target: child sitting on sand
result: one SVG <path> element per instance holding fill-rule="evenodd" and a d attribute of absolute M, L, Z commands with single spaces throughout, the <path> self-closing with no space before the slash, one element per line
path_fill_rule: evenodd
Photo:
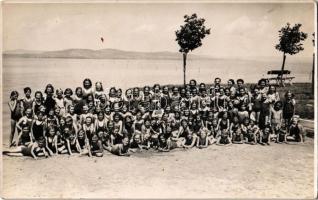
<path fill-rule="evenodd" d="M 91 154 L 89 142 L 87 136 L 86 136 L 84 131 L 81 129 L 80 131 L 79 129 L 77 140 L 77 146 L 79 147 L 78 151 L 79 150 L 80 155 L 85 155 L 92 156 Z"/>
<path fill-rule="evenodd" d="M 270 145 L 270 140 L 271 128 L 270 126 L 266 126 L 263 130 L 260 135 L 260 144 L 264 145 L 265 144 Z"/>
<path fill-rule="evenodd" d="M 14 156 L 32 156 L 36 161 L 38 158 L 38 156 L 45 156 L 46 158 L 49 156 L 45 149 L 45 139 L 44 137 L 40 137 L 39 140 L 27 146 L 18 146 L 16 149 L 3 151 L 3 155 Z"/>
<path fill-rule="evenodd" d="M 304 140 L 305 132 L 303 127 L 300 123 L 299 125 L 298 117 L 293 117 L 291 121 L 291 124 L 289 128 L 289 133 L 288 138 L 290 138 L 296 142 L 304 142 Z"/>
<path fill-rule="evenodd" d="M 129 141 L 128 137 L 124 137 L 126 138 L 123 138 L 122 143 L 116 144 L 110 147 L 107 147 L 106 150 L 115 155 L 120 156 L 130 156 L 129 152 L 128 154 L 129 146 Z"/>
<path fill-rule="evenodd" d="M 217 142 L 216 144 L 219 145 L 224 145 L 222 146 L 230 145 L 232 144 L 231 139 L 229 133 L 230 132 L 225 129 L 223 129 L 218 137 Z"/>
<path fill-rule="evenodd" d="M 237 129 L 237 130 L 232 133 L 232 143 L 235 144 L 243 144 L 244 139 L 243 134 L 240 128 Z"/>
<path fill-rule="evenodd" d="M 214 141 L 208 137 L 209 132 L 207 128 L 204 128 L 200 129 L 200 130 L 198 134 L 199 135 L 197 139 L 196 146 L 196 147 L 200 149 L 203 148 L 207 148 L 210 143 L 211 145 Z"/>
<path fill-rule="evenodd" d="M 285 122 L 283 122 L 277 134 L 276 143 L 283 143 L 281 142 L 287 143 L 287 132 L 288 132 Z"/>
<path fill-rule="evenodd" d="M 103 149 L 102 142 L 95 133 L 92 137 L 90 148 L 91 154 L 94 156 L 98 157 L 102 157 L 103 155 Z"/>
<path fill-rule="evenodd" d="M 46 139 L 47 149 L 52 152 L 55 152 L 56 156 L 58 154 L 57 137 L 58 137 L 57 135 L 57 131 L 56 127 L 52 126 L 51 126 L 47 128 L 46 135 Z"/>

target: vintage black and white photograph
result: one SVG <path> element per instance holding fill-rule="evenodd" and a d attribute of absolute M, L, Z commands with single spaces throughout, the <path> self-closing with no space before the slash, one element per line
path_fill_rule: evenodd
<path fill-rule="evenodd" d="M 56 2 L 2 2 L 2 114 L 1 130 L 2 136 L 2 186 L 1 197 L 5 199 L 48 198 L 60 199 L 99 198 L 150 198 L 154 199 L 179 198 L 192 199 L 213 198 L 312 199 L 316 197 L 315 141 L 316 83 L 315 57 L 316 7 L 314 1 L 230 2 L 196 1 L 147 1 Z"/>

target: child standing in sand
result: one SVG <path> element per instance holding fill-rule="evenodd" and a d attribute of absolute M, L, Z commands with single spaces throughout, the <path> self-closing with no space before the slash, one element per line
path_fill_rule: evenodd
<path fill-rule="evenodd" d="M 75 111 L 76 114 L 80 115 L 82 111 L 82 108 L 84 104 L 83 95 L 83 91 L 81 87 L 77 87 L 75 90 L 75 94 L 73 98 L 73 102 Z"/>
<path fill-rule="evenodd" d="M 270 108 L 271 113 L 270 118 L 271 118 L 271 122 L 272 132 L 276 135 L 277 135 L 280 128 L 282 124 L 283 116 L 282 109 L 281 111 L 282 103 L 281 101 L 277 101 L 274 105 L 274 107 L 272 108 Z"/>
<path fill-rule="evenodd" d="M 64 92 L 65 97 L 64 98 L 64 105 L 66 113 L 68 112 L 68 110 L 69 106 L 73 106 L 73 97 L 72 99 L 73 92 L 71 88 L 66 88 Z"/>
<path fill-rule="evenodd" d="M 29 87 L 25 87 L 24 90 L 25 97 L 22 100 L 23 107 L 23 111 L 24 111 L 28 108 L 32 108 L 33 103 L 33 99 L 31 97 L 31 88 Z"/>
<path fill-rule="evenodd" d="M 20 103 L 18 99 L 19 94 L 18 93 L 17 91 L 12 91 L 10 95 L 10 100 L 8 104 L 11 112 L 11 131 L 9 141 L 9 146 L 12 146 L 13 144 L 13 140 L 16 129 L 16 125 L 18 121 L 19 121 L 22 116 L 22 112 L 20 109 Z"/>
<path fill-rule="evenodd" d="M 288 90 L 285 94 L 285 98 L 283 102 L 283 117 L 288 128 L 291 124 L 291 120 L 292 118 L 295 114 L 295 108 L 296 102 L 294 98 L 294 94 L 289 91 Z"/>

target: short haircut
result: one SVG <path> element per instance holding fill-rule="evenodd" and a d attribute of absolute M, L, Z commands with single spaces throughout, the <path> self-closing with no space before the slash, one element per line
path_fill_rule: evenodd
<path fill-rule="evenodd" d="M 31 94 L 31 90 L 32 91 L 30 87 L 26 87 L 23 89 L 25 94 L 26 93 L 27 93 L 29 90 Z"/>

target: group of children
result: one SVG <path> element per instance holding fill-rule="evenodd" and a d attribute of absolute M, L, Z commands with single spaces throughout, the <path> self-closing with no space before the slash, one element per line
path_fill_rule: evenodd
<path fill-rule="evenodd" d="M 85 79 L 82 87 L 77 87 L 74 92 L 71 88 L 61 89 L 55 89 L 50 83 L 45 87 L 44 94 L 40 91 L 36 91 L 33 98 L 31 87 L 24 88 L 24 96 L 21 100 L 17 91 L 12 91 L 10 96 L 9 107 L 11 111 L 11 131 L 9 145 L 17 147 L 2 152 L 7 155 L 18 155 L 31 156 L 36 159 L 40 156 L 51 156 L 66 153 L 71 155 L 75 152 L 84 155 L 102 157 L 105 150 L 119 156 L 129 156 L 131 152 L 146 150 L 151 148 L 161 151 L 169 151 L 175 148 L 205 148 L 212 144 L 223 145 L 238 144 L 242 143 L 268 145 L 272 142 L 282 143 L 291 140 L 302 143 L 304 139 L 304 130 L 295 116 L 295 103 L 294 95 L 288 90 L 282 98 L 274 85 L 269 85 L 266 79 L 261 79 L 257 84 L 247 87 L 241 78 L 235 82 L 232 78 L 225 84 L 221 84 L 221 79 L 217 77 L 211 87 L 203 83 L 197 84 L 195 80 L 191 80 L 188 84 L 182 87 L 161 86 L 157 83 L 152 87 L 135 88 L 127 89 L 124 94 L 120 88 L 104 89 L 101 82 L 96 82 L 94 87 L 90 79 Z M 19 136 L 14 140 L 16 129 Z"/>

